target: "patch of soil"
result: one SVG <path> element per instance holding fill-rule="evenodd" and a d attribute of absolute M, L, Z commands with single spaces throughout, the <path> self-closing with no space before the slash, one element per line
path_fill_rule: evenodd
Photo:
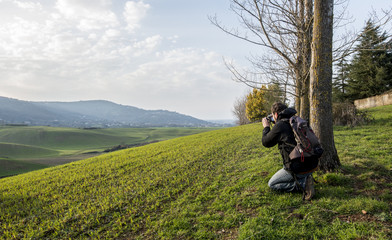
<path fill-rule="evenodd" d="M 358 222 L 378 222 L 379 220 L 373 216 L 368 214 L 357 214 L 353 215 L 341 215 L 337 216 L 341 221 L 349 223 Z"/>
<path fill-rule="evenodd" d="M 237 239 L 238 235 L 238 229 L 223 229 L 217 232 L 219 235 L 221 239 L 228 240 L 232 240 Z"/>
<path fill-rule="evenodd" d="M 350 223 L 359 222 L 373 222 L 387 227 L 390 228 L 392 227 L 392 222 L 388 221 L 380 221 L 379 219 L 374 216 L 370 214 L 355 214 L 353 215 L 341 215 L 337 216 L 337 218 L 344 222 Z"/>

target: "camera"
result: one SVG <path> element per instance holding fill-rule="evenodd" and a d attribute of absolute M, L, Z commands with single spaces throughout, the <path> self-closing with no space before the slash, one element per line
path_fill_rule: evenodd
<path fill-rule="evenodd" d="M 275 125 L 275 122 L 272 114 L 269 114 L 266 118 L 269 123 L 274 123 Z"/>

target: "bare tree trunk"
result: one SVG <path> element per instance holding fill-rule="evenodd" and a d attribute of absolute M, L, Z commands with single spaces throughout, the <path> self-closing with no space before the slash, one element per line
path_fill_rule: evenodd
<path fill-rule="evenodd" d="M 313 29 L 312 52 L 312 58 L 310 80 L 310 122 L 313 129 L 320 139 L 321 144 L 325 151 L 320 160 L 320 169 L 323 171 L 332 171 L 340 166 L 340 161 L 335 147 L 333 131 L 332 108 L 332 47 L 333 25 L 333 0 L 314 0 L 314 22 Z"/>
<path fill-rule="evenodd" d="M 304 85 L 303 77 L 304 59 L 303 55 L 304 51 L 305 38 L 305 34 L 303 30 L 305 23 L 304 24 L 305 18 L 305 5 L 304 0 L 298 0 L 298 14 L 296 17 L 296 27 L 297 27 L 296 31 L 297 35 L 296 58 L 295 75 L 296 79 L 296 89 L 295 108 L 300 116 L 302 117 L 303 96 L 304 92 L 303 93 L 304 88 L 303 83 Z"/>
<path fill-rule="evenodd" d="M 309 77 L 306 77 L 304 80 L 302 88 L 303 89 L 302 92 L 300 103 L 301 103 L 300 112 L 300 117 L 304 119 L 309 120 L 310 118 L 310 111 L 309 92 Z"/>
<path fill-rule="evenodd" d="M 302 91 L 301 99 L 300 116 L 304 119 L 310 120 L 310 101 L 309 97 L 310 85 L 310 75 L 309 70 L 310 72 L 311 58 L 311 46 L 313 27 L 313 0 L 305 0 L 305 6 L 304 23 L 302 28 L 303 30 L 303 54 L 301 55 L 303 59 L 302 62 L 303 63 L 302 68 L 302 74 L 303 78 Z"/>
<path fill-rule="evenodd" d="M 296 86 L 295 91 L 296 89 L 295 98 L 295 108 L 296 110 L 300 115 L 301 111 L 302 89 L 302 83 L 300 75 L 300 72 L 298 68 L 295 71 L 296 82 Z"/>

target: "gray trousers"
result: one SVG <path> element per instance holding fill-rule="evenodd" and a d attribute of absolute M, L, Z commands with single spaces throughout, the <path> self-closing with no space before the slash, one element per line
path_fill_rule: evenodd
<path fill-rule="evenodd" d="M 272 190 L 288 192 L 299 191 L 303 191 L 300 189 L 298 189 L 294 179 L 290 172 L 286 171 L 284 168 L 282 168 L 274 174 L 271 178 L 268 183 L 268 185 Z M 307 176 L 311 175 L 313 173 L 309 173 L 305 174 L 296 174 L 297 179 L 300 185 L 301 185 L 304 189 Z"/>

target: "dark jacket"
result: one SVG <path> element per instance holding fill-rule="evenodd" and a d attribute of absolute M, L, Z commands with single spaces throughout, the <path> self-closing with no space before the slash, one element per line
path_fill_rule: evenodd
<path fill-rule="evenodd" d="M 290 117 L 294 116 L 297 113 L 295 109 L 291 108 L 287 108 L 278 115 L 277 121 L 272 130 L 270 127 L 266 127 L 263 129 L 262 144 L 266 147 L 274 147 L 277 143 L 281 155 L 283 159 L 284 168 L 298 174 L 313 171 L 317 168 L 318 158 L 305 158 L 304 161 L 298 159 L 290 160 L 289 155 L 294 148 L 297 144 L 295 139 L 294 134 L 289 122 Z"/>
<path fill-rule="evenodd" d="M 278 116 L 277 122 L 272 129 L 269 127 L 265 127 L 263 130 L 262 142 L 263 146 L 268 147 L 272 147 L 278 144 L 279 151 L 282 156 L 284 165 L 290 161 L 289 156 L 290 153 L 297 144 L 294 135 L 293 131 L 288 120 L 297 113 L 295 109 L 291 108 L 287 108 L 281 112 Z"/>
<path fill-rule="evenodd" d="M 264 128 L 262 142 L 265 147 L 272 147 L 278 144 L 278 147 L 283 159 L 283 165 L 285 169 L 293 172 L 297 174 L 301 174 L 309 172 L 313 172 L 317 167 L 318 163 L 318 157 L 306 157 L 303 159 L 299 158 L 290 160 L 289 156 L 291 152 L 297 144 L 297 141 L 295 140 L 294 133 L 290 125 L 290 117 L 294 116 L 298 112 L 291 108 L 287 108 L 278 115 L 278 120 L 273 128 L 268 127 Z"/>

